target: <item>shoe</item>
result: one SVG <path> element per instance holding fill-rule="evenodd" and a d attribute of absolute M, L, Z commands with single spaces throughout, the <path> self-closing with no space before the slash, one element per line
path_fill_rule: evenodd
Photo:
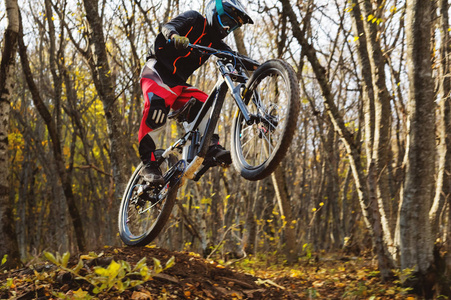
<path fill-rule="evenodd" d="M 219 144 L 219 136 L 216 134 L 214 134 L 211 140 L 211 143 L 207 152 L 206 156 L 206 160 L 210 160 L 211 158 L 215 164 L 224 165 L 230 165 L 232 162 L 231 158 L 230 151 L 226 150 L 224 147 Z"/>
<path fill-rule="evenodd" d="M 164 185 L 164 179 L 162 175 L 161 169 L 159 167 L 156 162 L 152 161 L 147 163 L 143 169 L 141 170 L 140 174 L 144 179 L 146 181 L 150 184 L 157 185 Z"/>

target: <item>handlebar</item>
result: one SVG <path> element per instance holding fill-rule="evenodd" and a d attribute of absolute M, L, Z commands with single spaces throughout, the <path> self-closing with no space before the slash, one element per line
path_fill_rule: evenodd
<path fill-rule="evenodd" d="M 235 53 L 227 51 L 220 50 L 209 47 L 199 45 L 191 44 L 192 43 L 188 44 L 188 48 L 191 48 L 201 52 L 204 52 L 208 54 L 213 55 L 221 59 L 225 59 L 227 60 L 241 63 L 246 69 L 251 70 L 255 70 L 260 64 L 259 62 L 245 56 L 238 54 L 240 53 Z"/>
<path fill-rule="evenodd" d="M 224 59 L 235 62 L 239 62 L 242 65 L 248 70 L 256 70 L 260 66 L 259 62 L 243 55 L 240 55 L 239 53 L 220 50 L 214 48 L 193 44 L 189 43 L 187 47 L 192 49 L 212 55 L 214 55 L 220 59 Z M 168 43 L 170 43 L 173 41 L 169 38 Z"/>

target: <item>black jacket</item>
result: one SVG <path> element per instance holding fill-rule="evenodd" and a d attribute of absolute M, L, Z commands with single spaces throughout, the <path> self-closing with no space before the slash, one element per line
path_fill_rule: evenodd
<path fill-rule="evenodd" d="M 168 41 L 173 34 L 177 34 L 181 36 L 185 36 L 189 38 L 191 44 L 197 44 L 227 51 L 232 51 L 230 47 L 217 37 L 218 36 L 208 24 L 204 16 L 195 11 L 188 11 L 179 15 L 163 26 L 162 32 L 158 34 L 154 44 L 150 50 L 150 57 L 156 58 L 157 62 L 155 67 L 165 83 L 170 86 L 181 85 L 185 85 L 188 78 L 194 71 L 204 64 L 210 55 L 202 55 L 198 52 L 190 49 L 176 50 L 173 42 L 169 43 Z"/>

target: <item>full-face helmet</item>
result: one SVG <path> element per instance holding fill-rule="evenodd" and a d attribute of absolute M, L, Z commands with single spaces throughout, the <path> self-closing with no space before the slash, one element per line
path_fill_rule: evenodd
<path fill-rule="evenodd" d="M 225 37 L 234 30 L 238 28 L 242 25 L 247 23 L 251 24 L 255 23 L 253 21 L 247 13 L 243 5 L 237 0 L 211 0 L 206 7 L 206 16 L 208 25 L 212 27 L 217 31 L 221 38 L 221 39 Z"/>

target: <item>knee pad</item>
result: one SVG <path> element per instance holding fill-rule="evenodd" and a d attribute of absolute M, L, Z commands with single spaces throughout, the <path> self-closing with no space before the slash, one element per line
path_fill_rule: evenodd
<path fill-rule="evenodd" d="M 148 93 L 148 97 L 149 99 L 150 105 L 147 117 L 145 122 L 148 127 L 154 130 L 161 127 L 166 123 L 167 117 L 170 107 L 165 105 L 165 100 L 159 96 L 153 93 Z"/>

